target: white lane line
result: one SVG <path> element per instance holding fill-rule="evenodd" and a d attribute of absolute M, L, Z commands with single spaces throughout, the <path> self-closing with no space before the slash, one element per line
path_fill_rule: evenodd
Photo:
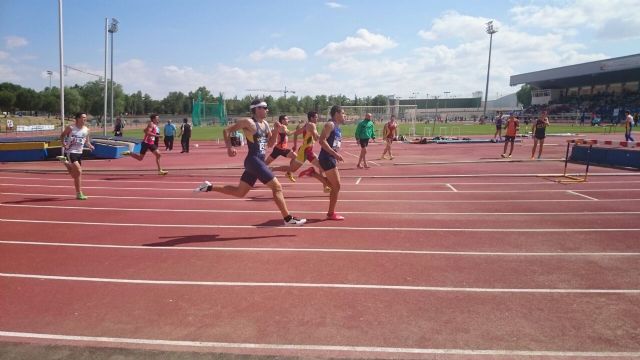
<path fill-rule="evenodd" d="M 358 177 L 355 183 L 357 185 L 359 185 L 361 180 L 362 180 L 362 177 Z"/>
<path fill-rule="evenodd" d="M 579 193 L 575 191 L 567 190 L 567 193 L 580 196 L 591 200 L 598 201 L 598 199 Z"/>
<path fill-rule="evenodd" d="M 325 226 L 301 226 L 293 228 L 288 228 L 276 225 L 272 226 L 260 225 L 222 225 L 200 224 L 154 224 L 132 223 L 87 222 L 73 221 L 57 221 L 25 219 L 0 219 L 0 222 L 19 223 L 33 224 L 37 223 L 42 224 L 56 224 L 77 225 L 100 226 L 131 227 L 184 228 L 207 228 L 230 229 L 291 229 L 296 231 L 315 230 L 331 230 L 342 231 L 346 230 L 367 231 L 408 231 L 469 232 L 529 232 L 533 233 L 556 232 L 639 232 L 640 228 L 613 228 L 609 229 L 595 228 L 569 228 L 565 229 L 555 228 L 544 229 L 538 228 L 533 229 L 513 228 L 412 228 L 414 227 L 400 228 L 368 227 L 353 227 L 343 226 L 339 227 Z"/>
<path fill-rule="evenodd" d="M 474 349 L 420 348 L 386 347 L 343 345 L 319 345 L 307 344 L 303 345 L 291 344 L 277 344 L 243 343 L 196 341 L 182 340 L 148 339 L 113 337 L 104 337 L 35 333 L 7 331 L 0 331 L 0 336 L 8 338 L 37 339 L 67 341 L 81 343 L 94 342 L 112 344 L 155 345 L 194 348 L 220 348 L 254 350 L 258 349 L 267 350 L 318 351 L 346 352 L 414 354 L 449 355 L 484 356 L 490 355 L 495 356 L 531 356 L 564 357 L 640 357 L 640 352 L 586 351 L 509 350 L 495 349 L 488 349 L 478 350 Z"/>
<path fill-rule="evenodd" d="M 178 189 L 141 187 L 142 188 L 122 187 L 112 186 L 108 187 L 96 186 L 83 186 L 83 189 L 97 189 L 120 190 L 126 190 L 162 192 L 167 191 L 193 192 L 193 189 L 189 188 Z M 483 194 L 506 193 L 522 193 L 522 190 L 508 190 L 465 190 L 457 191 L 461 194 Z M 70 185 L 53 185 L 31 184 L 12 184 L 0 183 L 0 185 L 5 186 L 61 188 L 68 188 L 73 187 Z M 583 189 L 577 190 L 583 192 L 640 192 L 640 188 L 631 188 L 627 189 Z M 390 190 L 383 193 L 451 193 L 447 190 Z M 550 193 L 566 192 L 571 190 L 561 189 L 529 189 L 525 192 Z M 381 193 L 381 190 L 341 190 L 340 193 Z M 318 193 L 318 190 L 296 190 L 289 189 L 288 191 L 299 193 Z M 271 193 L 272 191 L 267 188 L 252 189 L 252 192 L 264 192 Z"/>
<path fill-rule="evenodd" d="M 640 294 L 640 289 L 574 289 L 552 288 L 485 288 L 463 287 L 421 286 L 393 285 L 358 284 L 324 283 L 267 282 L 242 282 L 220 281 L 192 281 L 170 280 L 156 280 L 136 279 L 59 276 L 35 274 L 0 273 L 0 277 L 13 278 L 65 281 L 136 284 L 149 285 L 171 285 L 194 286 L 269 287 L 313 288 L 387 290 L 426 291 L 439 292 L 462 292 L 485 293 L 550 293 L 573 294 Z"/>
<path fill-rule="evenodd" d="M 195 195 L 188 197 L 160 197 L 154 196 L 153 200 L 178 200 L 226 202 L 246 202 L 255 201 L 255 199 L 250 197 L 242 198 L 225 197 L 215 198 L 208 197 L 204 198 Z M 505 199 L 491 200 L 493 199 L 481 200 L 416 200 L 408 199 L 401 202 L 404 203 L 498 203 L 504 203 Z M 522 202 L 527 203 L 534 202 L 569 202 L 592 203 L 592 201 L 573 199 L 508 199 L 509 203 L 517 203 Z M 4 192 L 0 195 L 8 195 L 31 196 L 75 198 L 76 195 L 60 194 L 26 193 Z M 98 195 L 88 194 L 92 198 L 115 199 L 138 199 L 149 200 L 149 196 L 116 196 Z M 398 199 L 340 199 L 340 202 L 374 202 L 378 203 L 383 202 L 398 203 Z M 286 198 L 286 202 L 319 202 L 326 203 L 328 198 L 318 199 L 312 199 Z M 599 202 L 639 202 L 640 198 L 632 198 L 627 197 L 618 199 L 600 199 Z M 443 193 L 452 193 L 449 191 L 443 191 Z"/>
<path fill-rule="evenodd" d="M 531 252 L 527 253 L 519 252 L 478 252 L 466 251 L 462 252 L 448 251 L 399 250 L 365 249 L 301 248 L 274 248 L 252 247 L 239 248 L 229 247 L 206 247 L 162 246 L 122 245 L 102 244 L 74 243 L 39 242 L 31 241 L 8 241 L 0 240 L 0 244 L 31 246 L 74 247 L 79 247 L 117 249 L 138 249 L 156 251 L 162 250 L 171 251 L 201 251 L 258 252 L 306 252 L 329 253 L 353 253 L 376 254 L 396 254 L 419 255 L 439 255 L 462 256 L 496 256 L 519 257 L 591 257 L 614 256 L 640 256 L 640 253 L 588 252 L 569 252 L 565 253 L 557 252 Z"/>
<path fill-rule="evenodd" d="M 448 183 L 445 185 L 448 187 L 453 191 L 456 192 L 458 192 L 458 190 L 450 184 Z"/>
<path fill-rule="evenodd" d="M 450 182 L 454 185 L 533 185 L 548 184 L 553 187 L 556 184 L 541 179 L 540 181 L 534 182 Z M 83 176 L 83 183 L 90 182 L 107 182 L 111 184 L 118 183 L 130 183 L 153 184 L 157 184 L 157 181 L 146 180 L 94 179 L 85 179 Z M 438 182 L 428 183 L 420 182 L 412 183 L 395 182 L 393 183 L 369 183 L 361 185 L 374 186 L 414 186 L 437 185 L 441 185 L 446 184 Z M 640 180 L 602 181 L 594 181 L 590 180 L 587 184 L 621 184 L 640 183 Z M 17 177 L 6 177 L 0 176 L 0 179 L 19 180 L 34 180 L 43 181 L 43 178 Z M 45 182 L 57 181 L 69 183 L 69 176 L 58 178 L 47 177 Z M 190 184 L 197 185 L 200 181 L 173 181 L 172 179 L 171 184 Z M 296 186 L 303 185 L 318 185 L 314 182 L 304 182 L 300 183 L 296 183 Z M 202 178 L 209 176 L 210 175 L 203 175 Z M 340 176 L 343 178 L 348 178 L 348 176 Z"/>
<path fill-rule="evenodd" d="M 379 212 L 357 211 L 340 211 L 345 214 L 368 215 L 389 215 L 416 216 L 423 215 L 436 216 L 440 215 L 445 216 L 451 216 L 455 215 L 462 216 L 489 215 L 512 216 L 573 216 L 578 215 L 582 216 L 593 215 L 601 216 L 608 215 L 640 215 L 640 211 L 601 211 L 557 212 L 488 212 L 484 211 L 470 212 L 397 212 L 389 211 L 382 214 Z M 108 211 L 139 211 L 156 212 L 195 213 L 269 213 L 278 214 L 279 210 L 241 210 L 219 209 L 184 209 L 162 208 L 157 207 L 153 208 L 131 208 L 109 207 L 71 206 L 49 205 L 40 205 L 18 204 L 0 203 L 0 207 L 41 208 L 48 209 L 71 210 L 85 210 Z M 302 210 L 295 212 L 301 214 L 325 214 L 327 211 L 308 211 Z"/>

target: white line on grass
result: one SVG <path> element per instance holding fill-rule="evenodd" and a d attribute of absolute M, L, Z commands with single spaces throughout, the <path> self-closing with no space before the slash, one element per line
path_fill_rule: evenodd
<path fill-rule="evenodd" d="M 223 252 L 227 251 L 232 252 L 301 252 L 336 253 L 391 254 L 424 255 L 471 256 L 488 256 L 492 257 L 496 256 L 517 257 L 591 257 L 614 256 L 640 256 L 640 253 L 600 252 L 525 252 L 482 252 L 466 251 L 462 252 L 448 251 L 403 250 L 364 249 L 306 248 L 277 248 L 255 247 L 220 247 L 154 246 L 99 244 L 77 243 L 40 242 L 30 241 L 4 241 L 0 240 L 0 244 L 31 246 L 75 247 L 126 249 L 140 249 L 154 251 L 219 251 Z"/>
<path fill-rule="evenodd" d="M 417 232 L 422 231 L 451 232 L 492 232 L 496 233 L 507 232 L 523 233 L 566 232 L 639 232 L 640 228 L 613 228 L 609 229 L 595 228 L 570 228 L 566 229 L 554 228 L 545 229 L 541 228 L 530 229 L 516 228 L 419 228 L 409 227 L 405 228 L 365 227 L 352 227 L 344 226 L 340 227 L 322 226 L 307 226 L 299 226 L 294 229 L 288 228 L 296 231 L 315 230 L 332 230 L 343 231 L 347 230 L 368 231 L 413 231 Z M 19 223 L 59 224 L 74 225 L 101 226 L 128 227 L 177 228 L 207 228 L 230 229 L 267 229 L 272 228 L 281 229 L 286 229 L 282 226 L 252 225 L 222 225 L 200 224 L 154 224 L 132 223 L 87 222 L 75 221 L 58 221 L 44 220 L 22 219 L 0 219 L 0 222 Z"/>
<path fill-rule="evenodd" d="M 636 357 L 640 356 L 640 352 L 584 351 L 509 350 L 493 349 L 478 350 L 474 349 L 444 349 L 388 347 L 341 345 L 319 345 L 307 344 L 303 345 L 289 344 L 276 344 L 242 343 L 197 341 L 180 340 L 146 339 L 114 337 L 104 337 L 35 333 L 4 331 L 0 331 L 0 336 L 11 338 L 55 340 L 81 343 L 94 342 L 112 344 L 157 345 L 190 348 L 209 348 L 213 349 L 220 348 L 254 350 L 258 349 L 265 350 L 272 350 L 315 351 L 379 353 L 448 355 L 483 356 L 534 356 L 557 357 Z"/>

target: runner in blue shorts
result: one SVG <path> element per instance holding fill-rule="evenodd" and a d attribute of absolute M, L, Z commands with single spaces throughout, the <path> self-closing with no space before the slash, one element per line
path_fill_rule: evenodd
<path fill-rule="evenodd" d="M 337 166 L 338 161 L 343 161 L 343 157 L 338 152 L 341 146 L 342 133 L 339 125 L 344 123 L 344 111 L 340 105 L 334 105 L 330 110 L 331 119 L 325 123 L 321 134 L 319 140 L 322 149 L 318 157 L 320 165 L 325 173 L 325 175 L 331 189 L 330 194 L 330 201 L 327 216 L 327 220 L 344 220 L 344 217 L 335 213 L 335 209 L 337 202 L 341 184 L 340 181 L 340 175 Z"/>
<path fill-rule="evenodd" d="M 277 132 L 272 132 L 265 119 L 268 112 L 268 104 L 260 99 L 255 99 L 249 107 L 253 117 L 239 120 L 225 129 L 223 133 L 228 154 L 231 158 L 237 155 L 236 149 L 231 146 L 230 134 L 242 129 L 247 140 L 248 152 L 244 162 L 245 169 L 237 186 L 227 185 L 213 185 L 208 181 L 204 181 L 194 192 L 206 192 L 213 191 L 237 197 L 244 197 L 258 180 L 270 188 L 273 194 L 273 198 L 283 217 L 285 226 L 296 226 L 303 225 L 307 220 L 294 217 L 289 213 L 285 202 L 281 184 L 265 163 L 265 155 L 267 147 L 271 147 L 275 144 L 277 137 Z"/>

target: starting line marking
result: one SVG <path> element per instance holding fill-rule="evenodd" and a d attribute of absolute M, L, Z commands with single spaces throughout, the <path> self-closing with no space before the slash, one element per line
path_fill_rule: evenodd
<path fill-rule="evenodd" d="M 543 229 L 539 228 L 533 229 L 511 228 L 403 228 L 365 227 L 351 227 L 345 226 L 341 227 L 323 226 L 300 226 L 295 227 L 296 231 L 313 230 L 333 230 L 342 231 L 346 230 L 369 231 L 427 231 L 450 232 L 528 232 L 536 233 L 551 232 L 639 232 L 640 228 L 613 228 L 609 229 L 595 228 L 570 228 L 566 229 L 558 228 Z M 221 225 L 199 224 L 154 224 L 132 223 L 85 222 L 67 221 L 59 221 L 24 219 L 0 219 L 0 222 L 27 223 L 56 224 L 78 225 L 101 226 L 136 227 L 184 228 L 218 228 L 241 229 L 295 229 L 291 227 L 259 225 Z"/>
<path fill-rule="evenodd" d="M 510 350 L 490 349 L 486 350 L 464 349 L 443 349 L 388 347 L 360 346 L 314 345 L 242 343 L 196 341 L 180 340 L 146 339 L 111 337 L 103 337 L 34 333 L 6 331 L 0 331 L 0 336 L 16 338 L 56 340 L 79 342 L 95 342 L 117 344 L 155 345 L 185 347 L 210 348 L 249 349 L 278 350 L 313 351 L 356 352 L 391 353 L 422 354 L 457 355 L 482 355 L 505 356 L 538 356 L 561 357 L 636 357 L 640 356 L 640 352 L 582 351 L 547 351 L 525 350 Z"/>
<path fill-rule="evenodd" d="M 453 191 L 456 192 L 458 192 L 458 190 L 450 184 L 448 183 L 445 185 L 448 187 Z"/>
<path fill-rule="evenodd" d="M 86 277 L 43 275 L 36 274 L 0 273 L 0 277 L 68 281 L 135 284 L 154 285 L 211 286 L 220 287 L 224 286 L 237 287 L 274 287 L 352 289 L 387 290 L 425 291 L 440 292 L 463 292 L 486 293 L 549 293 L 572 294 L 640 294 L 640 289 L 573 289 L 551 288 L 485 288 L 463 287 L 423 286 L 395 285 L 357 284 L 323 283 L 269 282 L 241 282 L 219 281 L 192 281 L 170 280 L 154 280 Z"/>
<path fill-rule="evenodd" d="M 587 257 L 614 256 L 640 256 L 640 253 L 600 252 L 601 253 L 591 252 L 532 252 L 528 253 L 516 252 L 486 252 L 462 251 L 458 252 L 452 251 L 401 250 L 367 249 L 305 248 L 291 248 L 237 247 L 207 247 L 165 246 L 123 245 L 103 244 L 75 243 L 40 242 L 27 241 L 0 241 L 0 244 L 44 246 L 77 247 L 102 248 L 129 249 L 158 250 L 199 251 L 203 250 L 212 251 L 255 252 L 293 252 L 346 253 L 401 254 L 430 255 L 476 256 L 512 256 L 517 257 L 522 256 L 559 257 L 564 256 L 569 257 L 574 256 L 578 257 L 583 256 Z"/>

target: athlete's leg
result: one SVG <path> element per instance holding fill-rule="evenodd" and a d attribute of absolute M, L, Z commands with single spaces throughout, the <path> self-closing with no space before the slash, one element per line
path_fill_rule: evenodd
<path fill-rule="evenodd" d="M 324 172 L 331 188 L 329 206 L 328 211 L 328 215 L 331 215 L 335 213 L 335 209 L 337 204 L 339 192 L 341 186 L 340 175 L 337 167 Z"/>
<path fill-rule="evenodd" d="M 539 140 L 538 139 L 534 137 L 534 141 L 532 150 L 531 155 L 531 156 L 532 161 L 535 157 L 535 153 L 537 146 Z M 542 148 L 542 145 L 541 146 Z"/>
<path fill-rule="evenodd" d="M 540 139 L 540 142 L 538 154 L 538 158 L 540 158 L 543 150 L 543 147 L 545 139 Z"/>
<path fill-rule="evenodd" d="M 282 187 L 277 178 L 274 178 L 266 184 L 272 191 L 273 199 L 281 213 L 284 218 L 290 215 L 285 202 L 284 196 L 282 191 Z"/>

